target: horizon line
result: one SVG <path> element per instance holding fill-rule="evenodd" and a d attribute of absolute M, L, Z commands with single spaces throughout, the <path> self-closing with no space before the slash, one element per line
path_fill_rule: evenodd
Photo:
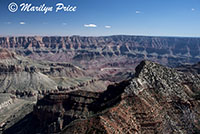
<path fill-rule="evenodd" d="M 105 35 L 106 36 L 102 35 L 96 35 L 98 36 L 94 35 L 77 35 L 73 34 L 75 35 L 0 35 L 1 39 L 3 37 L 104 37 L 119 36 L 128 36 L 143 37 L 159 37 L 163 38 L 161 37 L 166 38 L 200 38 L 200 36 L 188 36 L 174 35 L 175 36 L 171 35 L 173 36 L 168 35 L 164 36 L 166 35 L 143 35 L 137 34 L 139 35 L 135 34 L 119 34 Z"/>

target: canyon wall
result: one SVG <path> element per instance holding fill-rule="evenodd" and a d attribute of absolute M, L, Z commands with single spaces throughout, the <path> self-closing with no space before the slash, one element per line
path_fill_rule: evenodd
<path fill-rule="evenodd" d="M 82 37 L 78 36 L 62 37 L 57 36 L 53 37 L 0 37 L 0 47 L 6 48 L 13 49 L 18 52 L 36 59 L 44 59 L 58 61 L 74 61 L 97 60 L 102 58 L 115 57 L 125 57 L 133 60 L 140 59 L 147 59 L 161 62 L 165 64 L 169 64 L 184 63 L 194 63 L 199 61 L 200 49 L 200 38 L 192 38 L 170 37 L 156 37 L 134 36 L 130 36 L 121 35 L 117 36 L 97 37 Z"/>

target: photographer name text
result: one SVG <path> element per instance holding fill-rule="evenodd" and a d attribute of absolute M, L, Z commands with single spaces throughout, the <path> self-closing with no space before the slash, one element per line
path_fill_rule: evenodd
<path fill-rule="evenodd" d="M 49 12 L 54 12 L 52 11 L 59 12 L 63 11 L 66 12 L 75 12 L 77 10 L 77 6 L 66 5 L 63 3 L 58 3 L 54 6 L 48 6 L 45 4 L 38 5 L 36 6 L 30 3 L 22 3 L 20 4 L 19 5 L 19 10 L 22 12 L 44 12 L 42 13 L 47 14 Z M 13 2 L 9 4 L 8 9 L 11 12 L 16 12 L 18 9 L 18 5 L 15 3 Z"/>

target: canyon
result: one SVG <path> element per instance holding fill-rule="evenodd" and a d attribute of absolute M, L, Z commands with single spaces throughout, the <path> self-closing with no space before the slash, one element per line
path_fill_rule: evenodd
<path fill-rule="evenodd" d="M 129 73 L 134 72 L 135 67 L 143 60 L 151 60 L 170 67 L 175 67 L 184 64 L 193 64 L 199 62 L 200 58 L 200 38 L 178 37 L 160 37 L 140 36 L 118 35 L 112 36 L 91 37 L 73 36 L 44 36 L 22 37 L 0 37 L 0 47 L 8 49 L 26 57 L 36 60 L 56 62 L 66 62 L 74 65 L 86 71 L 93 76 L 96 76 L 103 79 L 109 74 L 107 78 L 112 77 L 120 73 Z M 106 69 L 103 68 L 110 68 Z"/>
<path fill-rule="evenodd" d="M 91 63 L 99 59 L 106 58 L 107 61 L 110 58 L 115 58 L 115 60 L 120 59 L 120 57 L 124 57 L 131 61 L 138 61 L 138 59 L 144 59 L 158 61 L 164 63 L 162 64 L 171 65 L 175 63 L 192 63 L 199 62 L 200 46 L 200 38 L 169 37 L 159 37 L 137 36 L 119 35 L 117 36 L 93 37 L 70 36 L 66 37 L 55 36 L 47 37 L 38 36 L 32 37 L 0 37 L 0 45 L 2 48 L 6 48 L 10 49 L 27 56 L 31 57 L 35 59 L 42 59 L 55 61 L 70 62 L 76 63 L 76 61 L 82 61 L 87 60 Z"/>
<path fill-rule="evenodd" d="M 117 84 L 111 85 L 104 91 L 99 92 L 81 91 L 79 90 L 71 92 L 66 92 L 50 93 L 40 100 L 37 103 L 34 107 L 33 113 L 29 117 L 6 130 L 5 133 L 15 132 L 18 133 L 59 133 L 63 134 L 82 133 L 91 133 L 95 134 L 99 133 L 108 134 L 114 133 L 127 134 L 157 134 L 155 133 L 163 134 L 172 133 L 177 134 L 181 133 L 186 134 L 196 134 L 200 132 L 200 128 L 199 124 L 200 120 L 199 106 L 200 79 L 199 75 L 195 75 L 191 73 L 184 73 L 171 68 L 165 67 L 156 63 L 148 61 L 143 61 L 137 66 L 136 70 L 135 77 L 129 80 L 121 82 Z"/>
<path fill-rule="evenodd" d="M 87 134 L 85 133 L 97 134 L 101 133 L 106 134 L 116 133 L 123 134 L 169 134 L 173 133 L 178 134 L 198 134 L 200 131 L 200 103 L 200 78 L 199 74 L 200 66 L 200 38 L 176 37 L 156 37 L 140 36 L 116 35 L 114 36 L 91 37 L 71 36 L 63 37 L 59 36 L 7 37 L 0 37 L 0 134 L 34 134 L 39 133 L 50 134 L 54 133 L 61 134 Z"/>

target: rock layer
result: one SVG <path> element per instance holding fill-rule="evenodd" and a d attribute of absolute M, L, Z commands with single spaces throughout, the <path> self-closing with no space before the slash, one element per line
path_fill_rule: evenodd
<path fill-rule="evenodd" d="M 200 58 L 200 38 L 189 38 L 167 37 L 156 37 L 134 36 L 128 36 L 120 35 L 118 36 L 96 37 L 82 37 L 78 36 L 62 37 L 16 37 L 0 37 L 0 47 L 6 48 L 13 49 L 19 53 L 30 56 L 37 59 L 45 59 L 57 61 L 77 61 L 98 60 L 99 58 L 118 57 L 122 57 L 124 56 L 130 59 L 148 59 L 161 62 L 167 64 L 177 64 L 177 60 L 180 63 L 191 63 L 198 62 Z"/>
<path fill-rule="evenodd" d="M 69 63 L 63 62 L 52 62 L 32 60 L 28 58 L 22 56 L 5 49 L 0 49 L 0 93 L 11 93 L 16 95 L 19 97 L 30 97 L 37 96 L 38 93 L 43 95 L 47 93 L 56 91 L 61 90 L 65 90 L 69 91 L 86 88 L 91 91 L 98 91 L 106 89 L 107 82 L 99 80 L 93 76 L 93 78 L 88 75 L 87 72 L 80 68 Z"/>

